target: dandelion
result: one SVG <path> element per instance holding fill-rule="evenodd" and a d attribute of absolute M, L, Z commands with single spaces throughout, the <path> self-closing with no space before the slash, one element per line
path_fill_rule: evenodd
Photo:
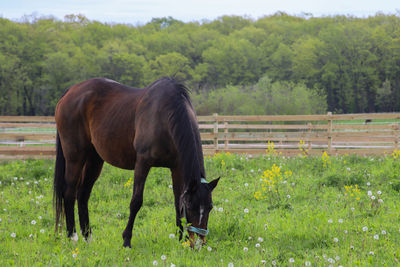
<path fill-rule="evenodd" d="M 369 191 L 367 192 L 368 196 L 372 196 L 372 191 Z"/>
<path fill-rule="evenodd" d="M 158 264 L 157 260 L 154 260 L 153 262 L 153 266 L 157 266 Z"/>
<path fill-rule="evenodd" d="M 290 263 L 294 263 L 296 261 L 292 258 L 290 258 L 289 261 Z"/>
<path fill-rule="evenodd" d="M 249 209 L 245 208 L 244 211 L 244 213 L 249 213 Z"/>
<path fill-rule="evenodd" d="M 375 236 L 374 234 L 374 239 L 377 240 L 379 240 L 379 235 L 377 233 Z"/>
<path fill-rule="evenodd" d="M 176 267 L 176 265 L 172 263 L 171 263 L 170 267 Z"/>
<path fill-rule="evenodd" d="M 38 219 L 41 220 L 42 220 L 42 216 L 38 216 Z"/>
<path fill-rule="evenodd" d="M 343 219 L 339 219 L 338 221 L 341 225 L 343 223 Z"/>
<path fill-rule="evenodd" d="M 331 258 L 327 258 L 329 259 L 327 261 L 332 264 L 335 263 L 335 260 Z"/>
<path fill-rule="evenodd" d="M 336 244 L 337 243 L 339 242 L 339 239 L 335 237 L 333 240 Z"/>
<path fill-rule="evenodd" d="M 384 201 L 382 199 L 378 199 L 378 203 L 381 203 L 381 205 Z"/>
<path fill-rule="evenodd" d="M 254 170 L 252 169 L 249 171 L 252 173 L 254 173 Z"/>
<path fill-rule="evenodd" d="M 228 262 L 228 267 L 233 267 L 234 265 L 231 261 L 229 264 Z"/>
<path fill-rule="evenodd" d="M 249 235 L 248 240 L 252 240 L 252 237 L 250 236 Z M 399 229 L 399 231 L 400 231 L 400 230 Z"/>
<path fill-rule="evenodd" d="M 171 189 L 174 187 L 170 184 L 168 187 Z"/>
<path fill-rule="evenodd" d="M 166 260 L 166 256 L 164 255 L 162 255 L 161 258 L 162 261 L 165 261 Z"/>
<path fill-rule="evenodd" d="M 258 240 L 260 243 L 263 242 L 263 238 L 261 237 L 259 237 Z"/>
<path fill-rule="evenodd" d="M 353 213 L 355 209 L 356 208 L 351 207 L 353 208 L 350 208 Z"/>
<path fill-rule="evenodd" d="M 261 246 L 259 243 L 256 243 L 255 247 L 258 248 Z"/>
<path fill-rule="evenodd" d="M 368 227 L 366 226 L 365 226 L 361 229 L 365 232 L 368 231 Z"/>
<path fill-rule="evenodd" d="M 305 266 L 311 266 L 311 262 L 310 261 L 306 261 L 305 264 Z"/>
<path fill-rule="evenodd" d="M 248 247 L 244 247 L 243 250 L 245 252 L 249 251 L 248 250 Z"/>
<path fill-rule="evenodd" d="M 382 193 L 382 192 L 378 190 L 377 193 L 379 195 L 383 194 Z"/>
<path fill-rule="evenodd" d="M 329 218 L 328 223 L 333 223 L 333 221 L 334 220 L 330 219 Z"/>
<path fill-rule="evenodd" d="M 46 230 L 42 229 L 41 228 L 40 233 L 44 233 L 45 231 Z M 76 232 L 75 235 L 77 236 Z"/>
<path fill-rule="evenodd" d="M 35 225 L 37 222 L 34 220 L 32 220 L 31 223 L 33 225 Z"/>
<path fill-rule="evenodd" d="M 386 235 L 388 233 L 384 230 L 382 230 L 381 233 L 382 235 Z"/>
<path fill-rule="evenodd" d="M 16 233 L 11 233 L 10 237 L 11 236 L 13 238 L 17 237 L 16 236 Z"/>
<path fill-rule="evenodd" d="M 371 196 L 371 200 L 375 200 L 377 198 L 375 196 Z"/>
<path fill-rule="evenodd" d="M 261 260 L 261 262 L 264 266 L 266 264 L 266 260 Z"/>
<path fill-rule="evenodd" d="M 169 233 L 169 238 L 172 239 L 176 238 L 175 237 L 175 235 L 171 233 L 170 235 Z"/>
<path fill-rule="evenodd" d="M 348 234 L 348 230 L 344 230 L 344 233 L 347 234 Z"/>
<path fill-rule="evenodd" d="M 373 256 L 375 254 L 373 253 L 375 252 L 371 251 L 368 253 Z"/>
<path fill-rule="evenodd" d="M 245 183 L 244 186 L 247 187 L 248 187 L 248 183 Z"/>
<path fill-rule="evenodd" d="M 367 182 L 367 186 L 370 186 L 372 184 L 369 182 Z"/>
<path fill-rule="evenodd" d="M 339 261 L 341 259 L 339 258 L 341 257 L 337 256 L 335 257 L 336 261 Z"/>
<path fill-rule="evenodd" d="M 276 261 L 274 260 L 270 263 L 274 266 L 276 266 Z"/>
<path fill-rule="evenodd" d="M 212 250 L 213 249 L 209 246 L 208 245 L 207 249 L 210 253 Z"/>
<path fill-rule="evenodd" d="M 292 197 L 289 195 L 287 195 L 287 198 L 290 199 Z"/>
<path fill-rule="evenodd" d="M 221 207 L 219 207 L 218 210 L 219 212 L 223 212 L 223 208 Z"/>

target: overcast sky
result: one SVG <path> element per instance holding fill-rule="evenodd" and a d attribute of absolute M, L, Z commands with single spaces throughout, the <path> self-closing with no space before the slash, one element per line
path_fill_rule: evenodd
<path fill-rule="evenodd" d="M 315 16 L 344 15 L 351 15 L 361 17 L 366 17 L 380 12 L 400 15 L 400 0 L 284 0 L 248 0 L 244 1 L 234 0 L 203 0 L 199 1 L 189 0 L 171 0 L 167 1 L 161 0 L 0 0 L 0 17 L 16 20 L 20 19 L 25 15 L 34 14 L 38 17 L 51 15 L 62 20 L 66 14 L 83 14 L 89 19 L 104 22 L 139 24 L 145 24 L 153 18 L 171 16 L 176 19 L 187 22 L 192 21 L 212 20 L 223 15 L 244 15 L 256 19 L 265 15 L 270 15 L 278 11 L 283 11 L 291 15 L 299 15 L 303 13 L 311 13 Z"/>

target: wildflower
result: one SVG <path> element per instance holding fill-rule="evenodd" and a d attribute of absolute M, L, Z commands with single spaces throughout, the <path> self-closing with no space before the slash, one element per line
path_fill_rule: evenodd
<path fill-rule="evenodd" d="M 343 219 L 339 219 L 338 221 L 341 225 L 343 223 Z"/>
<path fill-rule="evenodd" d="M 348 234 L 348 230 L 344 230 L 344 233 L 347 234 Z"/>
<path fill-rule="evenodd" d="M 161 258 L 161 260 L 165 261 L 166 260 L 166 256 L 164 255 L 162 255 Z"/>
<path fill-rule="evenodd" d="M 379 195 L 383 194 L 382 193 L 382 192 L 378 190 L 377 193 Z"/>
<path fill-rule="evenodd" d="M 337 243 L 339 242 L 338 238 L 335 237 L 333 240 L 336 244 Z"/>
<path fill-rule="evenodd" d="M 249 171 L 252 173 L 254 173 L 254 170 L 252 169 Z"/>
<path fill-rule="evenodd" d="M 381 233 L 382 235 L 386 235 L 388 233 L 384 230 L 382 230 Z"/>
<path fill-rule="evenodd" d="M 171 189 L 174 187 L 170 184 L 168 187 Z"/>
<path fill-rule="evenodd" d="M 335 260 L 331 258 L 330 259 L 329 257 L 327 261 L 332 264 L 336 261 Z"/>
<path fill-rule="evenodd" d="M 212 250 L 213 249 L 209 246 L 208 245 L 207 249 L 210 253 Z"/>
<path fill-rule="evenodd" d="M 292 197 L 289 195 L 287 195 L 287 198 L 290 199 Z"/>
<path fill-rule="evenodd" d="M 367 192 L 368 196 L 372 196 L 372 191 L 369 191 Z"/>
<path fill-rule="evenodd" d="M 370 186 L 372 184 L 369 182 L 367 182 L 367 186 Z"/>
<path fill-rule="evenodd" d="M 38 216 L 38 219 L 41 220 L 42 220 L 42 216 Z"/>
<path fill-rule="evenodd" d="M 261 237 L 259 237 L 258 240 L 259 242 L 263 242 L 263 238 Z"/>
<path fill-rule="evenodd" d="M 255 247 L 258 248 L 261 246 L 259 243 L 256 243 Z"/>
<path fill-rule="evenodd" d="M 170 235 L 169 233 L 169 238 L 172 239 L 176 238 L 175 237 L 175 235 L 171 233 Z"/>
<path fill-rule="evenodd" d="M 371 196 L 371 200 L 375 200 L 377 198 L 375 196 Z"/>
<path fill-rule="evenodd" d="M 252 240 L 252 237 L 250 236 L 249 235 L 248 240 Z"/>
<path fill-rule="evenodd" d="M 335 257 L 336 261 L 339 261 L 341 259 L 339 258 L 341 257 L 337 256 Z"/>
<path fill-rule="evenodd" d="M 31 223 L 33 225 L 35 225 L 37 222 L 34 220 L 32 220 Z"/>
<path fill-rule="evenodd" d="M 378 203 L 383 203 L 384 201 L 382 199 L 378 199 Z"/>
<path fill-rule="evenodd" d="M 375 254 L 373 253 L 375 252 L 371 251 L 368 253 L 373 256 Z"/>
<path fill-rule="evenodd" d="M 10 237 L 11 236 L 13 238 L 17 237 L 16 236 L 16 233 L 11 233 Z"/>
<path fill-rule="evenodd" d="M 249 213 L 249 209 L 245 208 L 244 211 L 244 213 Z"/>
<path fill-rule="evenodd" d="M 232 172 L 233 171 L 237 170 L 235 168 L 231 168 Z"/>
<path fill-rule="evenodd" d="M 379 235 L 377 233 L 375 236 L 374 234 L 374 239 L 377 240 L 379 240 Z"/>
<path fill-rule="evenodd" d="M 228 267 L 233 267 L 234 265 L 231 261 L 229 264 L 228 262 Z"/>
<path fill-rule="evenodd" d="M 219 207 L 218 210 L 219 212 L 223 212 L 223 208 L 221 207 Z"/>
<path fill-rule="evenodd" d="M 270 263 L 274 266 L 276 266 L 276 261 L 274 260 Z"/>
<path fill-rule="evenodd" d="M 351 211 L 354 212 L 355 208 L 354 209 L 352 206 Z"/>
<path fill-rule="evenodd" d="M 311 262 L 310 261 L 306 261 L 305 264 L 305 266 L 311 266 Z"/>
<path fill-rule="evenodd" d="M 153 262 L 153 266 L 157 266 L 158 264 L 157 260 L 154 260 Z"/>
<path fill-rule="evenodd" d="M 347 167 L 347 171 L 350 171 L 352 169 L 348 168 Z"/>
<path fill-rule="evenodd" d="M 266 264 L 266 260 L 261 260 L 261 262 L 264 266 Z"/>
<path fill-rule="evenodd" d="M 172 263 L 171 263 L 170 267 L 176 267 L 176 265 Z"/>
<path fill-rule="evenodd" d="M 328 223 L 333 223 L 333 221 L 334 220 L 330 219 L 329 218 Z"/>
<path fill-rule="evenodd" d="M 292 258 L 290 258 L 289 261 L 290 263 L 294 263 L 296 261 Z"/>
<path fill-rule="evenodd" d="M 248 183 L 245 183 L 244 186 L 247 187 L 248 187 Z"/>
<path fill-rule="evenodd" d="M 249 251 L 248 250 L 248 247 L 244 247 L 243 250 L 245 252 Z"/>
<path fill-rule="evenodd" d="M 361 229 L 365 232 L 368 231 L 368 227 L 366 226 L 365 226 Z"/>

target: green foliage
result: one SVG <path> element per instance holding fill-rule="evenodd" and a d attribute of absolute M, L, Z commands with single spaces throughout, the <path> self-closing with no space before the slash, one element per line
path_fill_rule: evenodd
<path fill-rule="evenodd" d="M 245 155 L 217 154 L 213 157 L 205 157 L 205 164 L 208 180 L 221 176 L 219 184 L 213 193 L 214 208 L 210 215 L 207 245 L 201 249 L 193 250 L 182 245 L 176 235 L 174 200 L 170 170 L 163 168 L 153 168 L 147 179 L 144 195 L 144 203 L 135 220 L 131 249 L 123 248 L 121 235 L 129 216 L 129 207 L 132 191 L 133 172 L 112 167 L 106 164 L 100 177 L 94 186 L 89 203 L 90 218 L 93 234 L 92 243 L 85 243 L 80 232 L 77 243 L 65 237 L 65 229 L 59 233 L 54 234 L 54 219 L 52 207 L 52 181 L 54 160 L 9 161 L 0 163 L 0 266 L 12 265 L 23 266 L 35 263 L 54 266 L 151 266 L 155 260 L 161 266 L 205 266 L 227 265 L 231 262 L 236 266 L 308 266 L 308 261 L 312 266 L 345 265 L 395 266 L 398 260 L 400 236 L 399 209 L 399 193 L 400 159 L 393 157 L 366 157 L 350 156 L 322 158 L 318 157 L 283 157 L 268 155 L 253 158 Z M 280 192 L 270 197 L 267 185 Z M 264 199 L 257 194 L 265 186 Z"/>
<path fill-rule="evenodd" d="M 116 24 L 106 24 L 89 20 L 83 15 L 67 15 L 63 22 L 52 18 L 37 18 L 33 15 L 18 23 L 0 17 L 0 115 L 51 115 L 60 96 L 72 84 L 94 77 L 103 76 L 136 87 L 144 87 L 164 75 L 173 75 L 189 84 L 203 104 L 201 114 L 208 114 L 219 110 L 233 114 L 306 114 L 325 111 L 354 113 L 359 112 L 400 111 L 400 16 L 379 14 L 366 18 L 340 16 L 305 19 L 279 12 L 273 15 L 254 20 L 238 16 L 224 16 L 212 21 L 184 23 L 171 17 L 155 18 L 145 25 L 139 26 Z M 267 89 L 258 87 L 258 82 L 269 76 L 271 86 Z M 230 91 L 244 97 L 241 104 L 237 105 L 237 99 L 227 99 Z M 283 100 L 288 93 L 292 98 L 288 101 Z M 294 103 L 292 108 L 286 103 Z M 269 91 L 274 97 L 267 96 Z M 206 106 L 213 107 L 208 111 Z"/>

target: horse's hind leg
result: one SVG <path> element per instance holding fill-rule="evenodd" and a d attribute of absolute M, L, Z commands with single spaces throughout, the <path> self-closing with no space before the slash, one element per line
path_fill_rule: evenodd
<path fill-rule="evenodd" d="M 83 181 L 79 187 L 78 194 L 78 208 L 80 225 L 82 234 L 86 241 L 91 233 L 89 222 L 88 205 L 88 201 L 94 184 L 100 174 L 104 162 L 97 153 L 94 149 L 93 151 L 88 157 L 84 166 L 83 175 Z"/>
<path fill-rule="evenodd" d="M 143 192 L 145 183 L 150 167 L 145 162 L 145 161 L 138 158 L 135 165 L 134 181 L 133 192 L 132 198 L 130 204 L 130 214 L 128 222 L 123 234 L 124 243 L 123 244 L 124 247 L 131 247 L 132 230 L 135 218 L 137 213 L 141 207 L 143 202 Z"/>
<path fill-rule="evenodd" d="M 81 178 L 82 174 L 83 160 L 76 160 L 72 161 L 70 160 L 66 160 L 66 170 L 65 174 L 66 184 L 66 188 L 64 194 L 64 206 L 68 237 L 72 237 L 72 235 L 76 233 L 74 213 L 74 208 L 76 197 L 76 190 Z"/>

